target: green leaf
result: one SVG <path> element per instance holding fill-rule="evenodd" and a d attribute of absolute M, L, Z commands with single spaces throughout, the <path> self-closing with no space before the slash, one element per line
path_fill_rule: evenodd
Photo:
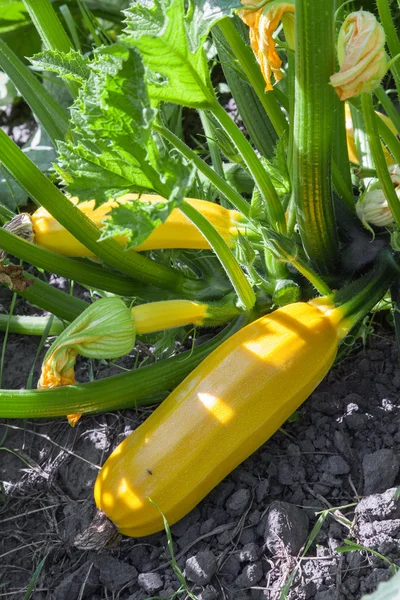
<path fill-rule="evenodd" d="M 239 0 L 191 0 L 191 5 L 189 13 L 186 20 L 188 36 L 192 51 L 196 51 L 205 40 L 211 28 L 222 18 L 231 16 L 234 10 L 243 6 Z"/>
<path fill-rule="evenodd" d="M 217 103 L 210 79 L 206 57 L 202 47 L 192 53 L 185 25 L 184 0 L 153 0 L 151 4 L 146 0 L 138 0 L 125 12 L 126 18 L 126 42 L 139 48 L 148 71 L 149 83 L 149 93 L 152 99 L 159 101 L 165 101 L 197 108 L 209 108 Z"/>
<path fill-rule="evenodd" d="M 154 204 L 144 202 L 134 201 L 131 203 L 122 205 L 111 211 L 111 219 L 107 220 L 102 232 L 101 239 L 118 235 L 127 237 L 126 249 L 137 246 L 146 240 L 146 239 L 155 228 L 166 220 L 173 207 L 174 203 L 162 202 Z"/>
<path fill-rule="evenodd" d="M 22 1 L 6 0 L 0 0 L 0 28 L 7 27 L 15 23 L 29 20 L 29 16 L 23 2 Z"/>
<path fill-rule="evenodd" d="M 157 189 L 157 183 L 161 182 L 160 176 L 155 167 L 155 151 L 151 136 L 151 124 L 156 112 L 151 108 L 144 81 L 144 68 L 139 52 L 122 44 L 118 43 L 108 47 L 103 47 L 96 51 L 94 61 L 89 64 L 90 74 L 88 79 L 81 88 L 79 95 L 71 110 L 71 121 L 70 140 L 59 144 L 60 159 L 57 169 L 71 193 L 78 195 L 81 200 L 95 197 L 98 202 L 106 201 L 112 196 L 124 193 L 129 190 Z"/>
<path fill-rule="evenodd" d="M 83 84 L 89 77 L 90 73 L 89 65 L 89 60 L 82 55 L 81 53 L 71 49 L 68 53 L 61 52 L 57 50 L 46 50 L 34 56 L 30 61 L 33 65 L 39 67 L 45 71 L 53 72 L 62 78 L 69 81 L 73 81 L 79 84 Z"/>

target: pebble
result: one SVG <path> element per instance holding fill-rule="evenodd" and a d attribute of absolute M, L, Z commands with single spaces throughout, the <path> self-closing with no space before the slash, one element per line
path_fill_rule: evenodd
<path fill-rule="evenodd" d="M 241 488 L 232 494 L 226 503 L 226 507 L 229 512 L 233 515 L 237 516 L 243 514 L 249 503 L 251 498 L 251 494 L 249 490 L 245 488 Z"/>
<path fill-rule="evenodd" d="M 285 553 L 296 556 L 306 541 L 308 534 L 309 519 L 306 512 L 294 505 L 285 502 L 275 501 L 270 505 L 267 517 L 267 522 L 265 532 L 265 542 L 270 552 L 275 555 Z"/>
<path fill-rule="evenodd" d="M 263 576 L 263 571 L 262 567 L 261 562 L 257 562 L 246 565 L 240 575 L 235 579 L 235 585 L 240 588 L 246 588 L 250 587 L 259 583 Z"/>
<path fill-rule="evenodd" d="M 392 449 L 382 449 L 373 453 L 365 455 L 363 459 L 364 489 L 364 494 L 368 495 L 376 493 L 381 493 L 392 487 L 394 483 L 399 470 L 399 461 L 398 456 L 394 453 Z"/>
<path fill-rule="evenodd" d="M 261 552 L 260 548 L 257 544 L 253 543 L 245 544 L 239 554 L 239 560 L 242 562 L 255 562 L 260 558 Z"/>
<path fill-rule="evenodd" d="M 139 574 L 138 579 L 138 585 L 148 593 L 152 594 L 162 589 L 164 585 L 163 581 L 160 575 L 157 573 L 148 572 L 150 573 L 143 573 Z"/>
<path fill-rule="evenodd" d="M 216 558 L 212 551 L 207 550 L 198 553 L 186 560 L 185 569 L 185 576 L 191 581 L 199 585 L 204 585 L 210 582 L 216 571 L 217 567 Z"/>

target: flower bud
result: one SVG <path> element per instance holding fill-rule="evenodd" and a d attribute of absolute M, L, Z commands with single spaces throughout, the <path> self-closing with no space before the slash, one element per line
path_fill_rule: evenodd
<path fill-rule="evenodd" d="M 338 59 L 340 67 L 339 72 L 331 76 L 330 81 L 341 101 L 357 96 L 361 93 L 371 92 L 376 88 L 387 71 L 388 65 L 385 50 L 385 32 L 373 14 L 363 10 L 352 13 L 346 18 L 340 30 L 337 47 Z"/>
<path fill-rule="evenodd" d="M 378 179 L 367 189 L 358 201 L 356 205 L 356 211 L 358 216 L 363 223 L 368 229 L 368 224 L 383 227 L 393 225 L 394 221 L 392 213 L 387 201 L 383 190 Z M 390 165 L 388 169 L 397 195 L 400 201 L 400 169 L 398 165 Z"/>
<path fill-rule="evenodd" d="M 246 7 L 238 11 L 238 15 L 249 27 L 250 43 L 257 60 L 260 65 L 263 76 L 266 83 L 266 91 L 274 89 L 271 82 L 272 74 L 276 82 L 280 81 L 283 75 L 281 70 L 282 62 L 276 50 L 276 45 L 273 35 L 285 13 L 294 13 L 294 4 L 293 0 L 264 0 L 260 2 L 256 2 L 252 0 L 242 0 L 242 4 Z M 293 33 L 292 23 L 287 22 L 288 31 Z M 289 34 L 288 44 L 293 43 L 292 36 Z"/>
<path fill-rule="evenodd" d="M 75 384 L 74 367 L 78 353 L 88 358 L 118 358 L 130 352 L 134 346 L 136 331 L 134 321 L 131 315 L 131 311 L 120 298 L 114 297 L 100 299 L 91 305 L 62 332 L 49 349 L 45 356 L 38 388 L 43 389 L 71 384 Z"/>

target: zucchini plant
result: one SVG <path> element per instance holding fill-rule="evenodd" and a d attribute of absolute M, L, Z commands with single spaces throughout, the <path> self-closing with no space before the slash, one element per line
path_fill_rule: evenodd
<path fill-rule="evenodd" d="M 0 163 L 11 179 L 22 188 L 36 207 L 16 216 L 4 205 L 0 210 L 1 281 L 39 307 L 51 312 L 56 320 L 10 317 L 1 327 L 33 334 L 51 333 L 57 337 L 45 356 L 38 390 L 0 390 L 0 418 L 68 415 L 71 425 L 85 414 L 151 403 L 153 394 L 166 394 L 188 376 L 116 456 L 111 456 L 96 485 L 96 502 L 124 534 L 143 535 L 162 527 L 162 520 L 145 500 L 150 495 L 166 516 L 175 521 L 200 500 L 205 493 L 279 427 L 327 373 L 334 361 L 340 340 L 393 288 L 393 305 L 397 308 L 400 196 L 400 120 L 383 81 L 398 83 L 396 39 L 388 0 L 378 1 L 379 17 L 365 10 L 351 11 L 347 3 L 326 0 L 322 12 L 319 0 L 227 0 L 205 3 L 201 0 L 138 0 L 128 3 L 111 35 L 92 35 L 88 52 L 63 25 L 49 0 L 24 1 L 44 48 L 29 59 L 34 71 L 0 38 L 0 65 L 17 87 L 50 140 L 57 157 L 51 172 L 46 174 L 0 130 Z M 115 358 L 132 351 L 137 335 L 186 326 L 225 326 L 210 341 L 182 357 L 176 356 L 105 380 L 82 384 L 75 382 L 74 366 L 77 354 L 92 358 Z M 192 478 L 178 499 L 157 480 L 158 457 L 174 462 L 182 447 L 174 444 L 175 418 L 181 419 L 178 440 L 186 439 L 186 411 L 209 431 L 191 458 L 204 467 L 204 487 Z M 69 297 L 8 261 L 7 255 L 78 282 L 104 297 L 89 304 Z M 185 136 L 181 117 L 197 111 L 204 130 L 201 150 Z M 243 122 L 242 128 L 225 112 L 215 81 L 216 75 L 227 83 Z M 124 473 L 130 460 L 142 468 L 144 458 L 153 463 L 140 476 L 140 492 Z M 62 106 L 43 83 L 49 76 L 65 87 L 66 104 Z M 222 444 L 212 461 L 201 461 L 218 439 Z M 146 454 L 147 434 L 160 441 Z M 188 457 L 182 468 L 194 473 Z"/>

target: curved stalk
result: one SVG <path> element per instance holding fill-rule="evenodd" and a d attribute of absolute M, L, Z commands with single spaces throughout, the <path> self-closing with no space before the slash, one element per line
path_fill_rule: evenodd
<path fill-rule="evenodd" d="M 256 298 L 255 293 L 228 245 L 220 234 L 204 216 L 192 206 L 183 200 L 179 207 L 182 213 L 195 225 L 208 241 L 226 272 L 237 294 L 241 304 L 245 310 L 251 310 L 255 303 Z"/>
<path fill-rule="evenodd" d="M 29 316 L 17 315 L 6 315 L 0 314 L 0 331 L 4 331 L 7 329 L 10 333 L 14 333 L 24 335 L 35 335 L 42 336 L 49 324 L 49 322 L 52 318 L 52 322 L 48 331 L 48 335 L 51 336 L 60 334 L 65 328 L 64 323 L 60 320 L 50 317 Z"/>
<path fill-rule="evenodd" d="M 380 140 L 377 122 L 379 118 L 375 113 L 371 94 L 364 93 L 360 95 L 365 125 L 374 164 L 377 174 L 394 219 L 398 227 L 400 227 L 400 202 L 391 179 L 386 162 Z"/>

